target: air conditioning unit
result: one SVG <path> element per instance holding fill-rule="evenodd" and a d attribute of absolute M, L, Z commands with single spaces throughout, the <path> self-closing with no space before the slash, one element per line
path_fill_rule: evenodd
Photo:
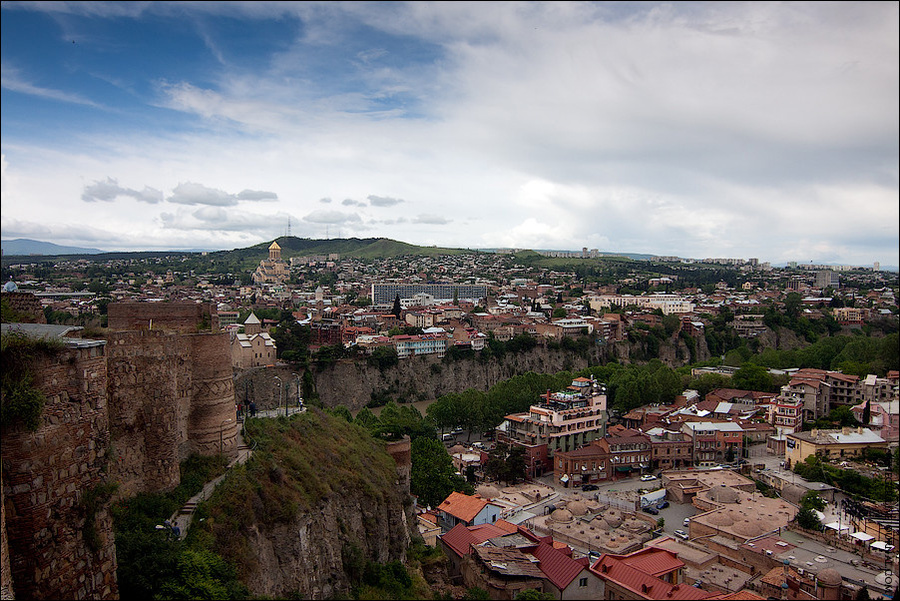
<path fill-rule="evenodd" d="M 768 556 L 772 556 L 773 554 L 774 553 L 770 550 L 766 550 L 765 553 Z"/>

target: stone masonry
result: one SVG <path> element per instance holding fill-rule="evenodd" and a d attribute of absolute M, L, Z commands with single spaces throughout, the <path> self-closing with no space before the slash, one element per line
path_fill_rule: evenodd
<path fill-rule="evenodd" d="M 105 482 L 104 470 L 109 442 L 105 355 L 102 341 L 82 342 L 75 347 L 65 348 L 52 357 L 40 359 L 35 372 L 35 384 L 46 397 L 39 427 L 32 433 L 20 423 L 4 427 L 2 437 L 4 516 L 7 537 L 12 588 L 18 598 L 53 599 L 114 599 L 118 597 L 114 540 L 108 500 L 99 507 L 93 516 L 86 516 L 85 498 L 93 488 Z M 98 540 L 95 548 L 87 544 L 86 536 Z"/>

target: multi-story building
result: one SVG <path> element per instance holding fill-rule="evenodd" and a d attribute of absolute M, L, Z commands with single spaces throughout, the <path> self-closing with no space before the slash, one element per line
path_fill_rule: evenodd
<path fill-rule="evenodd" d="M 646 433 L 650 437 L 651 455 L 651 470 L 665 470 L 691 467 L 692 463 L 692 440 L 681 432 L 672 432 L 658 427 Z"/>
<path fill-rule="evenodd" d="M 732 422 L 685 422 L 682 427 L 682 432 L 691 438 L 692 446 L 692 453 L 694 464 L 700 466 L 711 466 L 740 459 L 743 453 L 743 430 L 739 424 Z"/>
<path fill-rule="evenodd" d="M 398 354 L 398 358 L 403 359 L 413 356 L 428 355 L 436 355 L 441 358 L 445 355 L 447 346 L 447 337 L 443 334 L 424 334 L 420 335 L 398 335 L 391 338 Z"/>
<path fill-rule="evenodd" d="M 611 477 L 627 476 L 635 472 L 643 472 L 650 469 L 652 456 L 651 440 L 649 436 L 639 431 L 625 428 L 610 433 L 610 435 L 599 440 L 594 443 L 609 454 Z"/>
<path fill-rule="evenodd" d="M 530 445 L 547 444 L 549 455 L 559 451 L 570 451 L 599 438 L 603 438 L 606 432 L 607 414 L 607 404 L 606 387 L 595 380 L 584 378 L 576 378 L 566 391 L 553 393 L 549 392 L 541 397 L 541 402 L 530 407 L 527 413 L 507 415 L 502 423 L 497 428 L 497 440 L 513 443 L 526 443 Z"/>
<path fill-rule="evenodd" d="M 868 424 L 863 424 L 884 439 L 896 445 L 900 439 L 900 401 L 895 400 L 881 402 L 869 401 L 870 405 L 869 419 Z M 852 408 L 853 415 L 860 423 L 864 422 L 865 406 L 861 404 Z"/>
<path fill-rule="evenodd" d="M 833 308 L 833 317 L 839 324 L 847 326 L 862 326 L 871 314 L 871 310 L 867 308 L 849 307 Z"/>
<path fill-rule="evenodd" d="M 802 426 L 802 420 L 803 404 L 800 398 L 789 396 L 780 397 L 773 405 L 772 422 L 776 429 L 776 432 L 779 436 L 800 430 Z"/>
<path fill-rule="evenodd" d="M 464 299 L 476 302 L 486 299 L 488 290 L 486 285 L 480 284 L 423 284 L 401 283 L 371 283 L 371 299 L 373 304 L 379 304 L 392 303 L 398 295 L 401 299 L 412 298 L 416 295 L 422 293 L 430 295 L 436 300 L 441 301 L 456 299 Z"/>
<path fill-rule="evenodd" d="M 608 449 L 596 444 L 589 444 L 568 452 L 558 451 L 552 460 L 555 480 L 566 486 L 576 487 L 583 484 L 603 481 L 612 477 L 612 470 L 609 463 L 610 455 Z"/>
<path fill-rule="evenodd" d="M 789 465 L 793 465 L 804 460 L 812 454 L 826 459 L 861 456 L 864 448 L 888 449 L 888 442 L 867 428 L 853 428 L 845 427 L 840 430 L 825 430 L 813 429 L 807 432 L 797 432 L 786 435 L 785 463 Z"/>
<path fill-rule="evenodd" d="M 639 308 L 652 310 L 659 309 L 666 315 L 674 313 L 692 313 L 695 306 L 690 300 L 675 294 L 654 293 L 647 295 L 636 296 L 630 295 L 602 295 L 589 297 L 589 302 L 592 310 L 600 312 L 615 306 L 620 307 L 635 306 Z"/>

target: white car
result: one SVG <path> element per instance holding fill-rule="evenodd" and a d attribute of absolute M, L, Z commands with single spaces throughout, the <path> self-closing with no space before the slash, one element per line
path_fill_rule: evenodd
<path fill-rule="evenodd" d="M 679 529 L 674 531 L 674 535 L 679 538 L 684 540 L 688 540 L 690 538 L 689 537 L 688 533 L 683 530 Z"/>
<path fill-rule="evenodd" d="M 640 480 L 645 482 L 650 481 L 656 480 L 657 479 L 655 475 L 649 474 L 645 474 L 640 477 Z"/>

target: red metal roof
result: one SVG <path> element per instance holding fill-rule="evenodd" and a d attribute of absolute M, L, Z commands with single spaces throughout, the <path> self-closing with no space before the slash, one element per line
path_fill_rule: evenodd
<path fill-rule="evenodd" d="M 490 524 L 485 524 L 468 528 L 464 525 L 460 523 L 453 527 L 451 530 L 439 537 L 442 541 L 461 557 L 465 555 L 469 554 L 471 545 L 481 543 L 492 538 L 503 536 L 509 533 Z"/>
<path fill-rule="evenodd" d="M 643 572 L 652 576 L 659 577 L 670 572 L 683 568 L 686 564 L 677 558 L 677 554 L 666 549 L 649 547 L 624 556 L 614 556 L 626 564 Z"/>
<path fill-rule="evenodd" d="M 661 600 L 697 600 L 706 599 L 713 596 L 712 593 L 684 584 L 673 585 L 633 567 L 610 555 L 604 553 L 590 569 L 594 574 L 606 581 L 610 581 L 630 590 L 644 599 Z"/>
<path fill-rule="evenodd" d="M 585 568 L 584 566 L 550 545 L 542 543 L 529 552 L 540 561 L 539 568 L 559 590 L 564 590 Z"/>

